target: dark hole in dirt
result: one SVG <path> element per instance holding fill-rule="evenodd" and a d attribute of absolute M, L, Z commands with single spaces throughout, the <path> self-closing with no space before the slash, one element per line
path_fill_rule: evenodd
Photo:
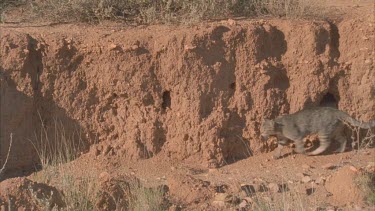
<path fill-rule="evenodd" d="M 164 91 L 163 94 L 162 98 L 163 100 L 162 105 L 162 109 L 171 108 L 171 100 L 170 91 Z"/>
<path fill-rule="evenodd" d="M 320 102 L 320 106 L 325 107 L 329 107 L 338 108 L 338 101 L 334 95 L 328 92 L 329 93 L 325 94 Z"/>
<path fill-rule="evenodd" d="M 166 185 L 162 185 L 158 186 L 158 190 L 161 191 L 159 192 L 163 194 L 163 196 L 169 192 L 169 187 Z"/>
<path fill-rule="evenodd" d="M 306 190 L 306 194 L 309 195 L 313 194 L 315 192 L 315 188 L 309 188 L 307 189 Z"/>
<path fill-rule="evenodd" d="M 236 86 L 236 83 L 234 82 L 230 84 L 230 89 L 235 90 Z"/>

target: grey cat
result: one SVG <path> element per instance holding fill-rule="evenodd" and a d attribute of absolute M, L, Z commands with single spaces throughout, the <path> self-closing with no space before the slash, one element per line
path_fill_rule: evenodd
<path fill-rule="evenodd" d="M 329 146 L 333 138 L 338 141 L 340 145 L 338 149 L 334 152 L 341 152 L 345 151 L 346 144 L 347 140 L 344 134 L 345 123 L 365 129 L 369 129 L 375 126 L 375 119 L 367 123 L 362 123 L 351 117 L 346 113 L 337 109 L 326 107 L 314 107 L 316 108 L 305 109 L 289 115 L 280 116 L 273 120 L 265 119 L 261 126 L 261 133 L 262 139 L 268 139 L 269 136 L 276 136 L 278 140 L 278 147 L 274 156 L 275 159 L 280 158 L 282 148 L 287 144 L 288 140 L 293 140 L 296 146 L 295 152 L 300 153 L 305 153 L 303 138 L 308 135 L 313 134 L 318 134 L 320 142 L 320 147 L 307 155 L 317 155 L 325 151 Z"/>

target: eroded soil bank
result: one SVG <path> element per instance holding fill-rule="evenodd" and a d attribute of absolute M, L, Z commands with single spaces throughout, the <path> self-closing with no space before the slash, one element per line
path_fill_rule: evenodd
<path fill-rule="evenodd" d="M 1 135 L 1 157 L 3 161 L 8 150 L 10 133 L 13 133 L 13 145 L 8 167 L 12 169 L 32 168 L 38 157 L 32 145 L 33 141 L 48 133 L 51 140 L 56 140 L 56 131 L 63 130 L 63 136 L 91 144 L 98 143 L 92 150 L 96 154 L 123 157 L 127 159 L 144 159 L 158 155 L 179 160 L 197 161 L 207 167 L 217 167 L 266 150 L 259 141 L 259 126 L 262 118 L 273 118 L 279 115 L 294 112 L 308 106 L 323 105 L 336 106 L 360 120 L 367 121 L 375 118 L 374 29 L 371 20 L 366 18 L 362 19 L 345 20 L 336 25 L 328 22 L 288 20 L 223 21 L 188 27 L 156 26 L 128 28 L 118 27 L 95 27 L 80 25 L 65 25 L 38 27 L 18 27 L 2 26 L 0 35 Z"/>

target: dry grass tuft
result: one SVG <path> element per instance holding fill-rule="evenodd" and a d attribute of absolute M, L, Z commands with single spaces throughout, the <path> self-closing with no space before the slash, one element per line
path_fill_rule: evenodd
<path fill-rule="evenodd" d="M 124 180 L 110 179 L 111 184 L 106 186 L 100 178 L 100 172 L 93 166 L 88 166 L 83 172 L 77 173 L 78 170 L 70 162 L 76 159 L 85 147 L 84 143 L 79 132 L 68 131 L 61 121 L 55 120 L 52 126 L 48 127 L 42 124 L 40 133 L 36 135 L 36 141 L 31 141 L 39 157 L 41 167 L 41 171 L 35 173 L 30 177 L 34 181 L 50 185 L 60 190 L 65 206 L 62 210 L 96 210 L 100 209 L 101 198 L 109 197 L 110 201 L 114 201 L 116 210 L 154 210 L 164 210 L 164 194 L 158 189 L 152 189 L 142 186 L 139 182 L 131 180 Z M 45 210 L 50 206 L 47 202 L 51 200 L 46 198 L 44 206 Z M 120 192 L 122 197 L 120 200 L 117 196 Z M 117 190 L 110 190 L 115 186 Z"/>
<path fill-rule="evenodd" d="M 365 198 L 370 205 L 375 206 L 375 173 L 373 172 L 362 172 L 361 174 L 356 177 L 356 183 L 361 190 L 362 190 L 365 195 Z"/>
<path fill-rule="evenodd" d="M 293 18 L 323 18 L 324 5 L 323 0 L 316 1 L 302 0 L 232 0 L 228 1 L 224 0 L 194 0 L 190 1 L 176 0 L 130 0 L 126 1 L 118 0 L 50 0 L 36 1 L 24 0 L 28 4 L 24 9 L 29 11 L 29 20 L 39 21 L 68 22 L 78 22 L 99 23 L 106 20 L 128 22 L 140 24 L 175 23 L 189 24 L 205 20 L 211 20 L 238 17 L 250 17 L 267 16 Z M 0 7 L 5 11 L 9 4 L 4 4 Z"/>
<path fill-rule="evenodd" d="M 13 135 L 11 132 L 10 136 L 10 140 L 7 154 L 5 158 L 5 160 L 0 170 L 0 180 L 5 170 L 8 163 L 9 157 L 10 157 L 10 153 L 12 148 L 13 140 Z"/>

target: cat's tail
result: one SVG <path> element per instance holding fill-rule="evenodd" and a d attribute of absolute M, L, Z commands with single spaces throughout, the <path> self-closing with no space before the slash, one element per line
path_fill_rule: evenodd
<path fill-rule="evenodd" d="M 365 129 L 370 129 L 375 127 L 375 120 L 373 120 L 369 122 L 361 122 L 353 118 L 347 114 L 345 114 L 339 119 L 345 123 L 347 123 L 353 126 L 358 127 Z"/>

